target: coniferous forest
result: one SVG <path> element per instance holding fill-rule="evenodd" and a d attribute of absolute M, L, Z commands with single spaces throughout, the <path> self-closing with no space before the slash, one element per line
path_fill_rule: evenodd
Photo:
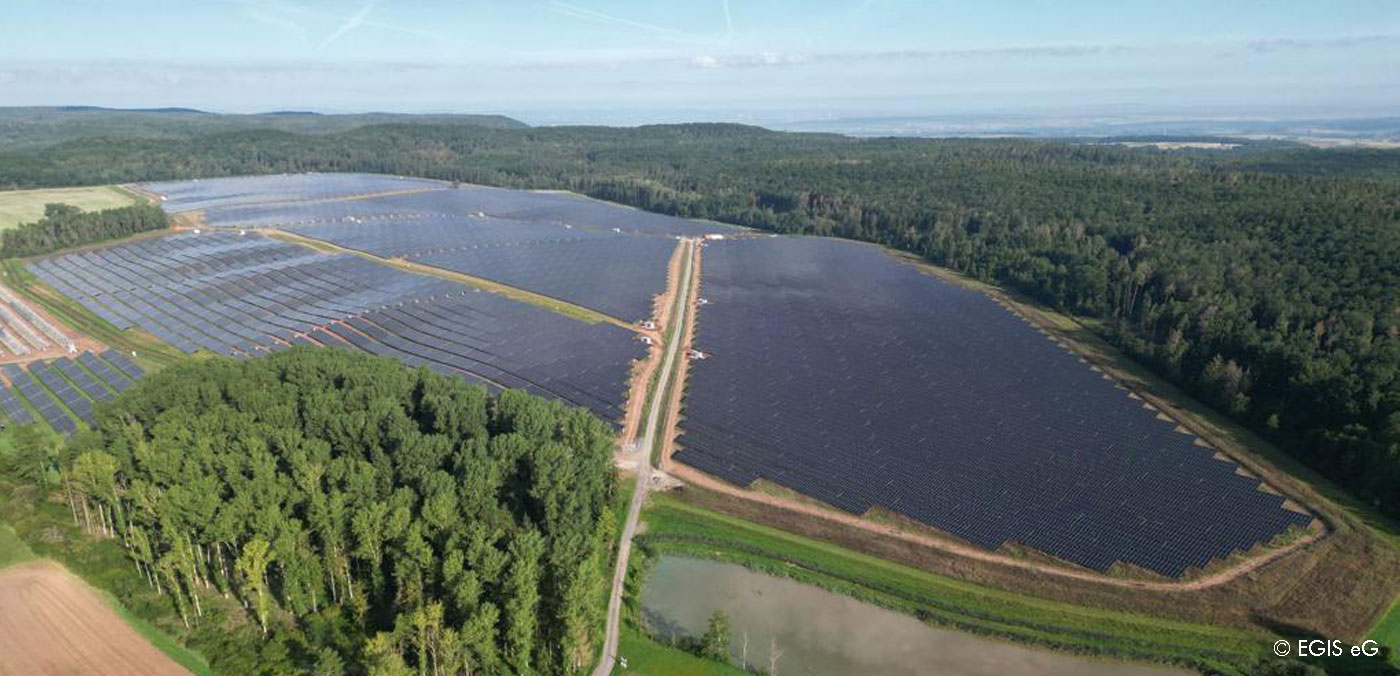
<path fill-rule="evenodd" d="M 1164 377 L 1228 414 L 1372 504 L 1400 516 L 1400 152 L 1371 150 L 1323 150 L 1255 143 L 1230 152 L 1170 152 L 1099 144 L 1019 140 L 858 139 L 829 135 L 781 133 L 734 125 L 676 125 L 627 129 L 584 127 L 509 129 L 389 125 L 323 135 L 254 131 L 171 140 L 104 139 L 62 143 L 42 149 L 0 153 L 0 187 L 33 187 L 296 171 L 360 171 L 404 174 L 501 186 L 566 189 L 673 215 L 710 218 L 773 231 L 841 236 L 887 244 L 981 279 L 993 281 L 1090 320 L 1096 331 Z"/>
<path fill-rule="evenodd" d="M 180 364 L 146 378 L 101 413 L 95 430 L 80 432 L 60 455 L 22 461 L 26 466 L 51 462 L 74 515 L 87 530 L 119 540 L 149 585 L 167 596 L 186 625 L 199 625 L 210 597 L 237 598 L 264 634 L 298 635 L 310 654 L 222 669 L 233 673 L 339 673 L 340 664 L 371 674 L 573 673 L 593 659 L 595 634 L 602 627 L 604 574 L 612 531 L 612 429 L 589 414 L 512 390 L 492 399 L 481 387 L 388 360 L 342 350 L 300 348 L 253 360 L 208 359 Z"/>

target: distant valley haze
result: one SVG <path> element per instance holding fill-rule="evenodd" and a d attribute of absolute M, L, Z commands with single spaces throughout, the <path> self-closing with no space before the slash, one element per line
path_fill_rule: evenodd
<path fill-rule="evenodd" d="M 690 121 L 731 121 L 781 128 L 884 134 L 1068 133 L 1127 124 L 1135 134 L 1168 128 L 1165 122 L 1190 122 L 1176 131 L 1253 128 L 1274 121 L 1374 118 L 1400 111 L 1400 5 L 1387 1 L 1307 2 L 1061 2 L 931 3 L 912 0 L 636 2 L 369 0 L 223 0 L 204 2 L 77 0 L 61 3 L 20 1 L 7 8 L 8 37 L 0 46 L 0 106 L 91 105 L 124 108 L 187 107 L 230 113 L 283 111 L 507 114 L 528 123 L 628 125 Z"/>

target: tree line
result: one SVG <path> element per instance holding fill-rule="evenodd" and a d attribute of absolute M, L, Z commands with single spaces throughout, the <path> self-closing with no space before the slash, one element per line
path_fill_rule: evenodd
<path fill-rule="evenodd" d="M 143 204 L 91 212 L 86 212 L 74 206 L 63 204 L 46 204 L 44 216 L 40 220 L 3 231 L 0 235 L 0 258 L 32 256 L 169 227 L 169 221 L 165 212 L 157 206 Z"/>
<path fill-rule="evenodd" d="M 612 428 L 588 413 L 513 390 L 491 399 L 483 388 L 424 370 L 411 371 L 395 361 L 342 350 L 298 348 L 257 360 L 212 359 L 181 363 L 148 377 L 100 412 L 94 429 L 76 433 L 69 444 L 16 443 L 23 475 L 59 488 L 75 520 L 89 532 L 119 540 L 149 586 L 164 595 L 187 626 L 200 623 L 211 597 L 235 597 L 264 634 L 297 634 L 309 654 L 255 667 L 255 673 L 365 673 L 373 676 L 578 673 L 594 660 L 596 632 L 603 626 L 605 569 L 612 532 Z M 329 617 L 347 618 L 349 627 L 324 621 Z M 337 632 L 307 630 L 337 625 Z"/>
<path fill-rule="evenodd" d="M 1215 406 L 1382 510 L 1400 514 L 1400 153 L 1369 150 L 1312 150 L 1247 145 L 1240 151 L 1179 153 L 1101 145 L 1019 140 L 856 139 L 832 135 L 780 133 L 736 125 L 678 125 L 620 129 L 592 127 L 505 129 L 386 125 L 329 135 L 246 132 L 172 141 L 107 139 L 57 145 L 38 152 L 0 153 L 0 185 L 27 187 L 296 171 L 364 171 L 411 175 L 496 186 L 568 189 L 662 213 L 708 218 L 779 232 L 840 236 L 895 246 L 976 278 L 1001 283 L 1057 308 L 1088 318 L 1094 329 L 1163 377 Z"/>

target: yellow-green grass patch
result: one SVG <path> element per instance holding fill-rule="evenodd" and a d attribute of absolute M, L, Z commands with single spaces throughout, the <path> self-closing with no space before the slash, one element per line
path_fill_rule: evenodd
<path fill-rule="evenodd" d="M 1376 641 L 1381 645 L 1390 647 L 1394 655 L 1393 659 L 1400 662 L 1400 598 L 1397 598 L 1392 604 L 1389 610 L 1376 624 L 1366 637 Z"/>
<path fill-rule="evenodd" d="M 620 661 L 616 672 L 640 676 L 741 676 L 748 673 L 738 667 L 698 657 L 678 648 L 671 647 L 652 640 L 633 628 L 624 627 L 621 631 L 617 656 L 627 660 L 627 668 L 622 670 Z"/>
<path fill-rule="evenodd" d="M 0 191 L 0 230 L 12 228 L 24 223 L 30 223 L 38 220 L 44 215 L 45 205 L 52 203 L 66 204 L 88 211 L 102 210 L 132 205 L 140 201 L 135 195 L 117 186 L 97 186 L 91 187 L 46 189 L 14 191 Z"/>
<path fill-rule="evenodd" d="M 29 548 L 19 537 L 13 528 L 7 524 L 0 523 L 0 569 L 33 558 L 34 554 Z"/>

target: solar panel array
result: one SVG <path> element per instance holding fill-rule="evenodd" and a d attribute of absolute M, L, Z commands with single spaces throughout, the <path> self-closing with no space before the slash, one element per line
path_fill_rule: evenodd
<path fill-rule="evenodd" d="M 678 244 L 672 238 L 631 235 L 507 221 L 493 218 L 435 217 L 406 221 L 375 220 L 333 225 L 293 226 L 289 231 L 380 256 L 404 258 L 413 262 L 480 277 L 579 305 L 627 321 L 640 321 L 652 317 L 654 298 L 665 290 L 668 263 Z"/>
<path fill-rule="evenodd" d="M 39 418 L 61 433 L 70 434 L 78 429 L 74 418 L 91 425 L 94 413 L 93 407 L 96 402 L 109 401 L 143 374 L 142 370 L 122 354 L 109 351 L 100 357 L 84 351 L 76 359 L 64 358 L 34 361 L 24 365 L 6 364 L 2 369 L 11 386 L 0 389 L 0 407 L 11 424 L 26 424 L 35 421 L 31 408 L 39 413 Z M 112 369 L 116 359 L 128 366 L 133 377 Z"/>
<path fill-rule="evenodd" d="M 207 226 L 249 228 L 273 226 L 376 255 L 397 257 L 514 286 L 591 309 L 629 322 L 651 318 L 655 296 L 665 289 L 667 264 L 675 250 L 674 237 L 736 232 L 735 227 L 639 211 L 570 194 L 429 183 L 424 191 L 340 199 L 327 198 L 360 189 L 364 194 L 382 192 L 395 177 L 364 175 L 302 175 L 219 179 L 215 181 L 149 184 L 145 188 L 168 196 L 167 207 L 176 211 L 202 208 Z M 335 185 L 315 186 L 318 181 Z"/>
<path fill-rule="evenodd" d="M 120 328 L 139 327 L 189 353 L 202 349 L 239 357 L 265 354 L 299 344 L 352 347 L 442 372 L 466 376 L 495 388 L 518 388 L 590 408 L 608 421 L 621 419 L 633 360 L 645 355 L 645 348 L 628 330 L 609 324 L 590 324 L 434 277 L 410 273 L 351 255 L 331 255 L 261 236 L 219 231 L 200 234 L 184 233 L 43 259 L 29 265 L 35 275 Z M 129 375 L 136 366 L 118 355 L 110 363 Z"/>
<path fill-rule="evenodd" d="M 432 184 L 441 189 L 405 194 L 376 196 L 372 198 L 295 204 L 289 203 L 257 204 L 247 198 L 214 200 L 210 197 L 204 207 L 207 225 L 246 227 L 302 225 L 340 221 L 350 218 L 368 219 L 409 218 L 420 216 L 484 216 L 524 223 L 566 225 L 584 229 L 664 236 L 696 236 L 737 232 L 735 228 L 724 224 L 691 220 L 632 209 L 567 193 L 527 191 L 473 186 L 449 188 L 442 184 Z M 151 191 L 174 190 L 184 192 L 183 184 L 146 185 Z M 172 208 L 182 210 L 182 203 L 176 203 Z"/>
<path fill-rule="evenodd" d="M 695 347 L 708 357 L 692 362 L 678 460 L 744 486 L 762 477 L 858 515 L 878 505 L 991 550 L 1013 541 L 1100 571 L 1120 561 L 1173 577 L 1309 522 L 1310 517 L 1284 508 L 1282 496 L 1259 490 L 1259 480 L 1236 473 L 1237 465 L 1221 459 L 1065 349 L 986 296 L 925 275 L 872 247 L 825 239 L 763 238 L 716 242 L 705 247 Z"/>
<path fill-rule="evenodd" d="M 15 424 L 27 424 L 32 423 L 34 419 L 30 411 L 19 399 L 10 387 L 0 388 L 0 408 L 3 412 L 5 419 Z"/>
<path fill-rule="evenodd" d="M 333 173 L 329 174 L 291 174 L 231 177 L 168 182 L 153 182 L 141 184 L 141 188 L 164 197 L 163 207 L 172 213 L 258 203 L 308 201 L 401 191 L 443 188 L 444 184 L 428 180 L 373 174 Z"/>

